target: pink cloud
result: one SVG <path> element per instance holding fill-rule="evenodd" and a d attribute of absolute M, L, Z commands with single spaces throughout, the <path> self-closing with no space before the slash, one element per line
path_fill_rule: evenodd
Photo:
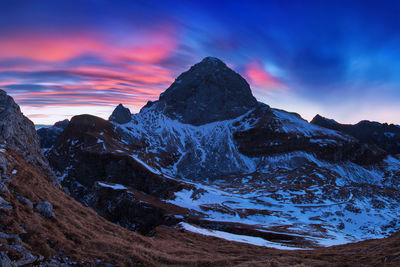
<path fill-rule="evenodd" d="M 276 77 L 275 77 L 265 70 L 260 62 L 256 61 L 252 61 L 246 65 L 244 74 L 249 81 L 251 85 L 257 88 L 261 89 L 272 90 L 272 91 L 276 90 L 287 89 L 286 85 L 282 82 Z"/>
<path fill-rule="evenodd" d="M 43 62 L 58 62 L 68 60 L 82 55 L 91 54 L 111 61 L 112 62 L 125 59 L 145 63 L 156 63 L 170 56 L 174 51 L 178 45 L 177 36 L 178 32 L 172 27 L 168 26 L 162 28 L 144 31 L 128 33 L 122 37 L 117 37 L 102 33 L 101 34 L 90 32 L 65 33 L 56 35 L 52 34 L 36 33 L 21 33 L 0 37 L 0 59 L 19 58 L 30 59 Z"/>
<path fill-rule="evenodd" d="M 173 55 L 178 45 L 178 33 L 172 25 L 164 25 L 155 29 L 143 29 L 122 35 L 108 35 L 104 33 L 80 32 L 58 34 L 28 33 L 11 35 L 0 37 L 0 59 L 27 59 L 11 67 L 2 67 L 0 71 L 13 71 L 18 74 L 0 82 L 0 86 L 18 85 L 22 86 L 26 84 L 28 89 L 31 84 L 42 86 L 44 89 L 14 91 L 10 88 L 10 91 L 17 101 L 26 107 L 40 108 L 44 110 L 53 107 L 68 109 L 68 107 L 113 106 L 121 102 L 137 110 L 149 100 L 156 100 L 159 94 L 169 86 L 174 80 L 171 70 L 162 67 L 159 63 Z M 89 55 L 106 63 L 99 66 L 90 62 L 80 61 L 77 65 L 63 64 L 69 60 Z M 43 75 L 28 75 L 32 72 L 42 72 Z M 61 78 L 51 78 L 53 72 Z M 39 118 L 32 113 L 32 119 Z M 107 113 L 102 116 L 107 117 Z"/>

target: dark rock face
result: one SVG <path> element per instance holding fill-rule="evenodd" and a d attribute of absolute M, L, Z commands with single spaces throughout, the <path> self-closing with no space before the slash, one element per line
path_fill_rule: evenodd
<path fill-rule="evenodd" d="M 56 127 L 64 129 L 68 126 L 69 122 L 69 121 L 68 119 L 64 119 L 66 120 L 56 122 L 54 125 L 54 127 Z"/>
<path fill-rule="evenodd" d="M 68 176 L 83 185 L 89 187 L 94 185 L 95 181 L 99 180 L 131 186 L 146 193 L 155 195 L 164 198 L 168 196 L 168 191 L 173 190 L 179 185 L 173 181 L 157 175 L 149 171 L 142 165 L 133 158 L 128 156 L 129 153 L 115 153 L 116 150 L 121 149 L 127 152 L 124 143 L 119 143 L 120 137 L 114 130 L 113 126 L 110 122 L 94 116 L 88 115 L 80 115 L 72 118 L 70 123 L 58 140 L 54 147 L 49 154 L 49 159 L 52 166 L 56 170 L 61 172 L 68 168 Z"/>
<path fill-rule="evenodd" d="M 352 136 L 356 138 L 361 142 L 366 144 L 375 145 L 386 151 L 390 154 L 400 154 L 400 126 L 391 124 L 374 122 L 368 121 L 362 121 L 354 125 L 348 124 L 341 124 L 331 119 L 325 118 L 319 115 L 316 115 L 311 122 L 311 123 L 330 129 L 343 132 Z"/>
<path fill-rule="evenodd" d="M 169 198 L 174 192 L 182 189 L 183 185 L 177 182 L 152 173 L 130 156 L 129 149 L 124 143 L 120 143 L 120 137 L 110 122 L 91 115 L 74 116 L 67 127 L 48 154 L 50 163 L 57 173 L 64 176 L 62 186 L 66 188 L 71 196 L 82 203 L 93 208 L 96 212 L 112 222 L 116 222 L 127 228 L 137 230 L 146 234 L 159 224 L 169 224 L 169 217 L 167 212 L 153 206 L 127 192 L 99 186 L 97 181 L 109 183 L 122 184 L 157 199 L 162 198 Z"/>
<path fill-rule="evenodd" d="M 27 162 L 32 164 L 39 169 L 48 173 L 52 173 L 47 161 L 41 151 L 38 137 L 33 123 L 22 114 L 19 107 L 10 96 L 8 96 L 4 90 L 0 90 L 0 146 L 9 148 L 22 155 Z"/>
<path fill-rule="evenodd" d="M 133 189 L 127 190 L 118 190 L 108 187 L 100 186 L 97 182 L 91 189 L 90 193 L 87 194 L 85 198 L 85 204 L 91 207 L 100 215 L 110 221 L 115 222 L 124 227 L 131 230 L 134 230 L 146 235 L 150 233 L 153 229 L 161 224 L 166 225 L 173 225 L 177 223 L 177 219 L 164 209 L 161 208 L 140 197 L 139 191 Z M 147 199 L 152 197 L 148 195 L 146 195 Z"/>
<path fill-rule="evenodd" d="M 304 135 L 294 132 L 280 132 L 276 130 L 281 126 L 281 121 L 274 118 L 266 108 L 259 107 L 255 112 L 255 116 L 261 118 L 258 124 L 254 127 L 248 130 L 235 132 L 233 135 L 235 142 L 240 152 L 245 155 L 252 157 L 270 156 L 298 151 L 314 154 L 320 159 L 332 162 L 340 162 L 349 160 L 355 163 L 363 165 L 373 164 L 379 162 L 388 155 L 387 153 L 378 147 L 371 145 L 361 144 L 353 138 L 344 139 L 337 136 L 328 135 L 323 132 L 318 132 L 313 136 Z M 322 145 L 314 140 L 332 140 Z"/>
<path fill-rule="evenodd" d="M 41 148 L 51 148 L 54 144 L 62 132 L 67 126 L 69 122 L 69 120 L 67 119 L 62 121 L 56 122 L 53 126 L 46 128 L 41 128 L 37 130 L 37 133 L 39 137 L 40 143 Z"/>
<path fill-rule="evenodd" d="M 130 108 L 126 108 L 121 104 L 119 104 L 114 110 L 110 117 L 109 116 L 109 120 L 120 124 L 124 124 L 130 121 L 131 119 L 131 115 L 132 115 L 129 109 Z"/>
<path fill-rule="evenodd" d="M 148 107 L 156 103 L 158 108 L 170 117 L 175 118 L 185 123 L 196 125 L 200 125 L 216 121 L 231 119 L 236 117 L 248 111 L 257 105 L 257 101 L 252 94 L 248 83 L 240 75 L 229 68 L 220 60 L 216 58 L 207 57 L 197 64 L 191 67 L 188 71 L 181 74 L 175 81 L 165 92 L 161 94 L 159 100 L 154 103 L 149 103 L 144 107 Z"/>

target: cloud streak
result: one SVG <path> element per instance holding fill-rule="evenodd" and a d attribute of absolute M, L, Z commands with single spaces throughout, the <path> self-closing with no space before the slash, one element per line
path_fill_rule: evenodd
<path fill-rule="evenodd" d="M 113 106 L 121 102 L 136 111 L 149 100 L 157 99 L 159 94 L 168 87 L 179 74 L 206 56 L 218 56 L 248 80 L 257 98 L 273 106 L 299 112 L 309 119 L 317 112 L 344 122 L 352 122 L 337 109 L 343 108 L 348 112 L 359 112 L 355 107 L 352 111 L 349 103 L 370 107 L 379 96 L 374 110 L 383 110 L 378 117 L 365 113 L 351 117 L 367 119 L 371 117 L 377 120 L 400 123 L 399 119 L 388 111 L 389 103 L 400 102 L 400 63 L 398 15 L 400 11 L 400 4 L 382 2 L 379 6 L 363 1 L 337 1 L 333 3 L 310 1 L 303 3 L 275 1 L 252 3 L 245 1 L 224 2 L 194 1 L 183 4 L 173 0 L 160 1 L 60 1 L 38 0 L 34 1 L 4 1 L 0 5 L 0 86 L 15 97 L 27 115 L 31 115 L 34 122 L 51 123 L 64 115 L 78 114 L 92 108 L 99 115 L 106 118 Z M 57 116 L 53 116 L 51 108 L 57 108 Z"/>

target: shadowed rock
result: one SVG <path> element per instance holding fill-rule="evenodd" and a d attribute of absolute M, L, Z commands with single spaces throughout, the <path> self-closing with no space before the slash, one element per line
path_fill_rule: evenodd
<path fill-rule="evenodd" d="M 65 120 L 57 122 L 52 126 L 47 128 L 41 128 L 37 130 L 37 133 L 39 137 L 40 141 L 41 148 L 51 148 L 54 144 L 64 129 L 68 126 L 69 121 L 70 120 L 66 119 Z"/>
<path fill-rule="evenodd" d="M 374 122 L 365 120 L 353 125 L 351 124 L 343 124 L 339 123 L 334 120 L 323 117 L 317 114 L 310 123 L 321 126 L 330 129 L 343 132 L 352 136 L 356 138 L 363 143 L 375 145 L 379 147 L 389 153 L 393 155 L 400 153 L 400 126 L 391 124 Z"/>
<path fill-rule="evenodd" d="M 169 117 L 180 120 L 182 122 L 196 125 L 200 125 L 216 121 L 231 119 L 243 114 L 253 108 L 257 106 L 257 101 L 251 92 L 249 85 L 244 78 L 226 66 L 227 65 L 217 58 L 208 57 L 191 67 L 188 71 L 181 74 L 175 81 L 165 92 L 161 94 L 159 100 L 155 102 L 150 102 L 144 107 L 149 107 L 154 104 Z"/>
<path fill-rule="evenodd" d="M 42 215 L 46 218 L 50 218 L 55 216 L 53 209 L 52 204 L 46 201 L 42 201 L 37 204 L 36 209 L 38 209 L 41 214 Z"/>
<path fill-rule="evenodd" d="M 130 108 L 126 108 L 121 104 L 119 104 L 114 110 L 110 117 L 109 116 L 109 120 L 120 124 L 124 124 L 130 121 L 131 119 L 131 113 L 129 109 Z"/>
<path fill-rule="evenodd" d="M 0 90 L 0 145 L 3 147 L 8 147 L 24 157 L 27 162 L 32 164 L 41 170 L 52 175 L 52 172 L 45 157 L 44 156 L 41 151 L 38 137 L 33 123 L 26 117 L 22 113 L 18 105 L 14 102 L 13 98 L 7 95 L 5 91 Z"/>

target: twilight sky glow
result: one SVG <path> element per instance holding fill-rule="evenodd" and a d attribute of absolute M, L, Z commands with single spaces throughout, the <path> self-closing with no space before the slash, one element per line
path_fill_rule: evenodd
<path fill-rule="evenodd" d="M 159 94 L 166 89 L 175 77 L 206 56 L 218 57 L 248 80 L 257 99 L 274 107 L 297 112 L 309 121 L 317 113 L 345 123 L 354 123 L 364 119 L 400 124 L 400 1 L 280 1 L 139 1 L 101 0 L 68 1 L 40 0 L 1 0 L 0 8 L 0 87 L 13 96 L 25 114 L 36 123 L 47 124 L 78 114 L 87 113 L 107 118 L 117 104 L 122 103 L 136 112 L 149 100 L 156 100 Z"/>

